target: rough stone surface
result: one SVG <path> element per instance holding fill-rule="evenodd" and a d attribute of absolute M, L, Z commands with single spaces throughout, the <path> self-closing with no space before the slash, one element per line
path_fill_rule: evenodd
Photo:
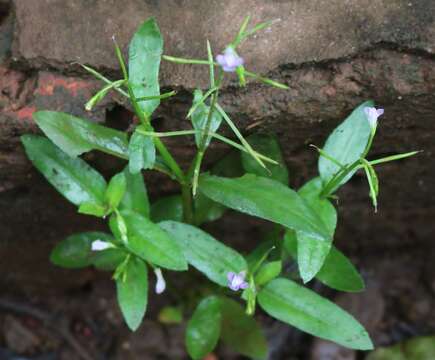
<path fill-rule="evenodd" d="M 49 66 L 64 69 L 76 61 L 112 70 L 118 68 L 113 51 L 111 36 L 115 35 L 124 49 L 138 25 L 148 16 L 156 16 L 166 41 L 165 52 L 175 56 L 201 58 L 206 56 L 205 39 L 210 40 L 216 51 L 221 51 L 232 39 L 246 15 L 251 12 L 253 23 L 275 19 L 274 26 L 249 40 L 242 46 L 241 51 L 249 67 L 264 73 L 285 64 L 297 64 L 335 59 L 355 54 L 378 43 L 388 43 L 435 53 L 435 3 L 430 0 L 358 0 L 270 1 L 266 2 L 255 0 L 231 1 L 174 0 L 145 2 L 140 0 L 119 1 L 113 0 L 99 1 L 73 0 L 67 2 L 60 0 L 45 0 L 37 1 L 15 0 L 17 24 L 13 47 L 15 57 L 24 61 L 33 68 Z M 163 84 L 191 88 L 197 86 L 200 79 L 203 85 L 207 78 L 205 71 L 199 74 L 190 66 L 165 65 L 162 74 Z"/>

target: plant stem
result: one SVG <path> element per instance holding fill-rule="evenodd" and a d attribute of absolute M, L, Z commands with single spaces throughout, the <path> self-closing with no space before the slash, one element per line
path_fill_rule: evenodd
<path fill-rule="evenodd" d="M 356 171 L 360 163 L 360 159 L 359 159 L 350 165 L 345 167 L 345 169 L 335 174 L 331 179 L 325 186 L 320 194 L 321 199 L 322 198 L 326 198 L 330 196 L 336 189 L 347 175 L 353 171 Z"/>
<path fill-rule="evenodd" d="M 146 136 L 159 137 L 168 137 L 188 135 L 193 135 L 201 133 L 204 133 L 204 131 L 196 130 L 186 130 L 163 132 L 152 132 L 137 130 L 142 134 Z M 208 132 L 208 135 L 221 141 L 239 150 L 249 154 L 249 151 L 244 147 L 228 138 L 225 137 L 217 133 L 213 132 Z M 278 162 L 259 153 L 254 150 L 254 153 L 261 159 L 269 163 L 274 165 L 278 165 Z"/>
<path fill-rule="evenodd" d="M 211 96 L 211 102 L 208 114 L 204 133 L 201 139 L 199 149 L 193 163 L 194 164 L 193 168 L 192 181 L 192 192 L 194 197 L 196 194 L 201 164 L 204 156 L 207 145 L 207 141 L 209 137 L 208 133 L 211 127 L 211 122 L 214 110 L 217 102 L 218 94 L 218 88 Z"/>
<path fill-rule="evenodd" d="M 171 170 L 180 184 L 182 193 L 183 213 L 184 220 L 189 223 L 193 223 L 192 200 L 190 193 L 190 184 L 186 180 L 185 174 L 164 144 L 158 137 L 153 137 L 154 144 L 166 164 Z M 153 132 L 154 130 L 151 125 L 149 115 L 145 113 L 139 105 L 138 101 L 131 86 L 123 57 L 119 47 L 115 41 L 115 49 L 126 83 L 129 97 L 135 112 L 141 122 L 145 127 L 146 130 Z"/>
<path fill-rule="evenodd" d="M 166 164 L 172 171 L 176 177 L 178 181 L 182 184 L 185 182 L 185 176 L 182 170 L 167 148 L 164 144 L 158 137 L 154 137 L 154 143 L 156 147 L 163 159 Z"/>
<path fill-rule="evenodd" d="M 193 202 L 192 192 L 191 192 L 189 183 L 185 183 L 181 185 L 182 197 L 183 217 L 183 221 L 187 223 L 192 224 L 194 223 Z"/>
<path fill-rule="evenodd" d="M 225 121 L 232 130 L 237 137 L 241 143 L 255 160 L 264 168 L 266 168 L 266 167 L 250 145 L 243 136 L 238 129 L 231 119 L 221 106 L 217 103 L 216 106 L 217 111 L 220 113 Z"/>

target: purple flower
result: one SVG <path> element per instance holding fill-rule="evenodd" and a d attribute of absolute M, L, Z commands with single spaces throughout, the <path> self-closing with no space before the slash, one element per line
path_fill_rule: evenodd
<path fill-rule="evenodd" d="M 366 107 L 365 106 L 364 111 L 367 116 L 367 119 L 372 130 L 376 128 L 378 119 L 378 117 L 384 114 L 384 109 L 377 109 L 374 107 Z"/>
<path fill-rule="evenodd" d="M 226 48 L 223 54 L 221 54 L 217 55 L 216 60 L 218 64 L 222 67 L 225 72 L 234 72 L 238 66 L 239 66 L 243 65 L 244 61 L 242 57 L 238 56 L 234 49 L 231 47 L 227 47 L 229 48 Z"/>
<path fill-rule="evenodd" d="M 245 289 L 249 287 L 248 283 L 245 281 L 246 271 L 242 271 L 238 274 L 237 274 L 233 272 L 229 272 L 227 273 L 228 285 L 229 288 L 234 291 L 238 291 L 240 289 Z"/>

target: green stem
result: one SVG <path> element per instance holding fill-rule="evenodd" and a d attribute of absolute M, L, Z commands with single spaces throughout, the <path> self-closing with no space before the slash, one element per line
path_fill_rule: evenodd
<path fill-rule="evenodd" d="M 185 130 L 165 132 L 152 132 L 137 130 L 137 131 L 146 136 L 159 137 L 170 137 L 188 135 L 193 135 L 201 133 L 204 133 L 204 131 L 192 130 Z M 208 135 L 221 141 L 237 149 L 246 153 L 251 154 L 246 148 L 239 144 L 221 135 L 214 132 L 208 132 Z M 278 162 L 266 156 L 259 153 L 254 150 L 254 152 L 258 157 L 266 162 L 276 165 L 278 165 Z"/>
<path fill-rule="evenodd" d="M 193 64 L 206 65 L 210 65 L 210 61 L 209 60 L 195 59 L 189 59 L 176 57 L 165 55 L 161 56 L 164 60 L 180 64 Z M 214 65 L 218 65 L 213 62 L 212 63 Z"/>
<path fill-rule="evenodd" d="M 158 99 L 162 100 L 173 96 L 176 95 L 176 91 L 172 91 L 158 95 L 152 96 L 146 96 L 138 98 L 136 98 L 137 103 L 138 102 L 151 100 Z"/>
<path fill-rule="evenodd" d="M 336 188 L 343 180 L 349 173 L 357 169 L 360 164 L 360 160 L 357 160 L 349 166 L 340 172 L 336 173 L 326 185 L 320 194 L 321 199 L 322 198 L 326 198 L 330 196 Z"/>
<path fill-rule="evenodd" d="M 106 83 L 107 84 L 112 84 L 113 82 L 100 73 L 90 67 L 86 66 L 87 65 L 80 64 L 83 68 L 93 75 L 98 79 Z M 130 96 L 125 91 L 119 88 L 115 88 L 114 90 L 115 90 L 124 96 L 128 98 Z"/>
<path fill-rule="evenodd" d="M 214 109 L 217 102 L 218 94 L 218 89 L 210 96 L 212 96 L 208 114 L 204 133 L 202 136 L 198 151 L 193 163 L 194 164 L 193 168 L 192 181 L 192 192 L 194 197 L 196 195 L 199 177 L 201 164 L 206 150 L 207 145 L 207 141 L 209 137 L 208 133 L 209 133 L 211 126 L 211 122 Z"/>
<path fill-rule="evenodd" d="M 190 184 L 186 183 L 185 183 L 181 185 L 182 197 L 183 217 L 183 221 L 187 223 L 192 224 L 194 223 L 193 202 L 192 193 L 190 190 Z"/>
<path fill-rule="evenodd" d="M 318 151 L 320 155 L 333 163 L 339 167 L 340 167 L 341 170 L 345 170 L 345 166 L 342 164 L 337 160 L 325 152 L 323 150 L 312 144 L 309 145 L 314 148 Z"/>
<path fill-rule="evenodd" d="M 402 154 L 400 154 L 389 156 L 382 158 L 370 161 L 369 160 L 370 165 L 377 165 L 379 164 L 388 162 L 403 159 L 417 154 L 422 151 L 421 150 L 419 151 L 414 151 Z"/>
<path fill-rule="evenodd" d="M 143 111 L 139 105 L 129 81 L 128 75 L 124 60 L 121 51 L 115 40 L 115 49 L 122 71 L 124 78 L 126 82 L 129 96 L 135 112 L 139 119 L 144 124 L 146 129 L 153 131 L 150 121 L 149 116 Z M 156 147 L 163 159 L 166 164 L 172 171 L 181 185 L 185 183 L 185 177 L 183 172 L 164 144 L 159 138 L 155 137 L 153 141 Z"/>
<path fill-rule="evenodd" d="M 178 181 L 182 184 L 185 182 L 185 176 L 182 170 L 176 161 L 170 153 L 162 141 L 157 137 L 154 138 L 154 143 L 156 147 L 163 159 L 166 164 L 172 171 L 176 177 Z"/>
<path fill-rule="evenodd" d="M 253 158 L 257 161 L 258 164 L 264 168 L 266 168 L 266 167 L 250 145 L 243 136 L 238 129 L 231 119 L 221 106 L 217 103 L 216 106 L 217 111 L 220 113 L 225 121 L 232 130 L 242 144 Z"/>
<path fill-rule="evenodd" d="M 162 141 L 157 137 L 153 137 L 153 141 L 156 148 L 166 164 L 171 170 L 180 184 L 183 196 L 183 212 L 184 220 L 189 223 L 193 223 L 192 206 L 192 200 L 188 198 L 190 191 L 189 185 L 186 182 L 185 176 L 182 170 Z M 135 112 L 142 124 L 144 124 L 146 130 L 154 131 L 150 123 L 149 115 L 142 110 L 134 93 L 128 78 L 128 74 L 126 68 L 119 46 L 115 43 L 115 50 L 127 85 L 128 93 L 131 102 Z"/>

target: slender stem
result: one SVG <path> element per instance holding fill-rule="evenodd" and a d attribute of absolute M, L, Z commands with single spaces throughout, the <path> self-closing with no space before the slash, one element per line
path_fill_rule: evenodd
<path fill-rule="evenodd" d="M 230 127 L 239 140 L 246 149 L 255 160 L 264 168 L 266 168 L 266 167 L 259 157 L 258 157 L 253 149 L 240 132 L 236 126 L 228 115 L 221 106 L 217 103 L 216 106 L 217 111 L 220 113 L 225 121 Z"/>
<path fill-rule="evenodd" d="M 345 170 L 345 166 L 342 164 L 337 160 L 328 154 L 320 148 L 312 144 L 309 145 L 314 148 L 318 151 L 320 155 L 333 163 L 339 167 L 340 167 L 341 170 Z"/>
<path fill-rule="evenodd" d="M 154 137 L 153 140 L 154 144 L 162 157 L 167 166 L 172 170 L 172 171 L 181 185 L 185 182 L 185 177 L 183 172 L 176 161 L 171 154 L 164 144 L 158 137 Z M 136 113 L 141 121 L 145 125 L 147 130 L 154 130 L 149 122 L 149 119 L 139 106 L 137 102 L 134 94 L 129 83 L 128 86 L 130 97 L 132 103 Z"/>
<path fill-rule="evenodd" d="M 412 151 L 414 152 L 409 152 L 407 153 L 389 156 L 382 158 L 370 161 L 369 160 L 370 165 L 377 165 L 379 164 L 388 162 L 402 159 L 415 155 L 422 151 Z"/>
<path fill-rule="evenodd" d="M 137 131 L 146 136 L 159 137 L 168 137 L 188 135 L 194 135 L 200 133 L 204 133 L 204 131 L 196 130 L 185 130 L 165 132 L 152 132 L 137 130 Z M 221 141 L 239 150 L 249 154 L 245 147 L 217 133 L 213 132 L 208 132 L 208 135 Z M 254 150 L 254 152 L 258 157 L 266 162 L 276 165 L 278 165 L 278 162 L 266 156 L 259 153 Z"/>
<path fill-rule="evenodd" d="M 199 177 L 201 164 L 206 150 L 207 145 L 207 141 L 209 138 L 208 132 L 210 131 L 213 114 L 214 109 L 217 102 L 218 94 L 218 90 L 216 90 L 212 96 L 206 123 L 205 130 L 204 134 L 202 136 L 198 151 L 196 156 L 194 160 L 193 174 L 192 179 L 192 192 L 194 197 L 196 195 Z"/>
<path fill-rule="evenodd" d="M 376 133 L 376 126 L 373 130 L 371 127 L 370 131 L 371 131 L 369 139 L 365 149 L 362 155 L 361 154 L 361 159 L 365 159 L 373 143 L 374 138 Z"/>
<path fill-rule="evenodd" d="M 245 70 L 244 74 L 245 73 L 248 76 L 256 79 L 264 83 L 281 89 L 288 90 L 289 88 L 287 85 L 283 84 L 268 78 L 263 77 L 255 73 L 250 72 Z"/>
<path fill-rule="evenodd" d="M 184 223 L 185 222 L 191 224 L 195 223 L 194 222 L 193 203 L 192 193 L 190 189 L 190 185 L 191 184 L 185 183 L 181 185 L 182 198 L 183 216 Z"/>
<path fill-rule="evenodd" d="M 185 176 L 182 170 L 179 166 L 175 159 L 173 157 L 164 144 L 159 138 L 155 137 L 154 139 L 154 143 L 156 147 L 163 159 L 166 164 L 172 171 L 176 177 L 178 181 L 182 184 L 185 182 Z"/>
<path fill-rule="evenodd" d="M 189 59 L 176 57 L 165 55 L 161 56 L 164 60 L 176 63 L 183 64 L 192 64 L 207 65 L 211 64 L 209 60 L 195 59 Z M 214 65 L 218 65 L 213 62 L 212 63 Z"/>
<path fill-rule="evenodd" d="M 340 172 L 336 173 L 326 185 L 322 191 L 320 195 L 321 198 L 325 198 L 329 197 L 336 188 L 343 180 L 347 175 L 353 171 L 357 171 L 356 170 L 360 164 L 360 160 L 359 159 L 353 163 Z"/>
<path fill-rule="evenodd" d="M 361 162 L 365 171 L 370 191 L 370 196 L 372 200 L 375 210 L 376 213 L 377 211 L 377 204 L 378 186 L 376 180 L 377 179 L 373 169 L 369 163 L 366 159 L 361 159 Z M 374 182 L 373 180 L 375 180 L 375 184 Z"/>
<path fill-rule="evenodd" d="M 188 118 L 192 116 L 192 115 L 198 107 L 199 106 L 204 103 L 207 98 L 214 92 L 218 90 L 217 86 L 213 88 L 209 89 L 196 104 L 193 105 L 186 116 L 186 118 Z"/>
<path fill-rule="evenodd" d="M 162 100 L 173 96 L 176 95 L 176 91 L 172 91 L 158 95 L 152 96 L 147 96 L 136 98 L 137 103 L 138 102 L 150 100 L 158 99 Z"/>
<path fill-rule="evenodd" d="M 82 67 L 97 78 L 98 79 L 106 83 L 107 84 L 112 84 L 112 81 L 107 78 L 100 73 L 88 66 L 81 64 Z M 128 93 L 123 90 L 119 88 L 115 88 L 113 89 L 119 92 L 119 93 L 128 98 L 129 97 Z"/>
<path fill-rule="evenodd" d="M 121 51 L 115 40 L 115 49 L 127 86 L 129 96 L 135 112 L 139 118 L 141 122 L 145 125 L 146 129 L 153 131 L 148 114 L 143 111 L 139 105 L 129 81 L 128 75 Z M 185 177 L 183 172 L 164 144 L 159 138 L 155 137 L 153 141 L 156 147 L 166 164 L 173 172 L 180 184 L 184 184 L 185 180 Z"/>

